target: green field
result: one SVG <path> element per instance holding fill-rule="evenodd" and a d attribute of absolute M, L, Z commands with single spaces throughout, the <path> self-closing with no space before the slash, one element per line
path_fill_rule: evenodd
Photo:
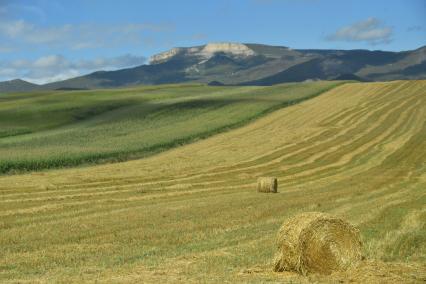
<path fill-rule="evenodd" d="M 0 174 L 18 170 L 37 170 L 49 168 L 72 166 L 88 163 L 125 160 L 131 158 L 142 157 L 240 126 L 255 118 L 277 109 L 315 96 L 339 84 L 339 82 L 319 82 L 315 83 L 289 84 L 271 87 L 212 87 L 201 85 L 171 85 L 111 90 L 60 92 L 56 91 L 26 94 L 18 94 L 0 95 Z"/>
<path fill-rule="evenodd" d="M 238 128 L 140 159 L 117 163 L 0 176 L 0 283 L 310 283 L 425 283 L 426 273 L 426 81 L 396 81 L 383 83 L 346 83 L 301 103 L 273 111 Z M 3 97 L 1 105 L 4 118 L 8 103 L 25 105 L 25 100 L 48 99 L 68 109 L 64 99 L 78 103 L 86 100 L 97 106 L 100 99 L 123 101 L 126 96 L 134 98 L 130 105 L 93 116 L 83 112 L 90 119 L 79 122 L 70 119 L 74 112 L 60 112 L 63 121 L 38 118 L 45 123 L 52 123 L 44 129 L 37 129 L 37 119 L 27 125 L 28 118 L 9 128 L 10 133 L 25 126 L 35 133 L 1 138 L 2 163 L 20 161 L 28 154 L 35 162 L 51 152 L 50 162 L 69 147 L 70 155 L 82 155 L 77 149 L 80 133 L 90 137 L 90 128 L 97 139 L 82 145 L 85 150 L 90 143 L 107 153 L 124 146 L 139 151 L 138 142 L 153 145 L 174 141 L 173 136 L 188 137 L 244 121 L 296 99 L 308 97 L 336 83 L 313 83 L 275 86 L 270 88 L 210 88 L 202 86 L 170 86 L 141 91 L 125 90 L 91 92 L 36 94 Z M 325 276 L 311 275 L 305 277 L 289 272 L 277 273 L 272 271 L 276 234 L 283 222 L 298 213 L 310 211 L 326 212 L 343 218 L 360 229 L 365 259 L 357 270 Z M 160 132 L 152 141 L 141 132 L 118 138 L 122 144 L 102 140 L 119 133 L 120 123 L 148 131 L 146 126 L 123 119 L 128 115 L 139 117 L 140 111 L 130 112 L 132 108 L 153 107 L 151 114 L 140 120 L 151 124 L 151 133 Z M 256 179 L 261 176 L 276 176 L 278 180 L 278 194 L 264 194 L 256 192 Z M 179 99 L 192 106 L 189 90 L 202 102 L 227 101 L 226 105 L 215 108 L 213 103 L 206 103 L 206 109 L 197 107 L 179 108 Z M 43 140 L 32 149 L 30 138 Z M 147 100 L 139 105 L 134 102 L 139 95 Z M 97 127 L 110 133 L 96 134 Z M 194 131 L 190 136 L 182 125 Z M 37 104 L 27 104 L 28 108 L 36 108 Z M 104 122 L 118 120 L 116 125 Z M 8 160 L 2 156 L 10 151 Z M 172 133 L 163 133 L 166 128 Z"/>

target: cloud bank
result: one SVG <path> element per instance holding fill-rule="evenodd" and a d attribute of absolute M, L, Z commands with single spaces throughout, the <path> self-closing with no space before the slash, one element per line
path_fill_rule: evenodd
<path fill-rule="evenodd" d="M 372 17 L 365 20 L 357 22 L 349 26 L 342 27 L 332 34 L 329 35 L 325 38 L 330 41 L 365 42 L 373 45 L 380 44 L 386 44 L 391 42 L 393 33 L 393 28 L 385 26 L 377 19 Z"/>
<path fill-rule="evenodd" d="M 23 59 L 0 62 L 0 76 L 6 80 L 17 78 L 21 78 L 30 82 L 40 84 L 48 83 L 73 77 L 100 70 L 113 70 L 140 65 L 146 62 L 146 58 L 142 56 L 138 56 L 127 54 L 121 56 L 106 58 L 97 58 L 89 60 L 70 60 L 61 55 L 50 55 L 41 57 L 35 60 L 27 60 Z"/>
<path fill-rule="evenodd" d="M 12 43 L 16 46 L 23 46 L 24 44 L 35 45 L 41 45 L 55 47 L 61 47 L 75 49 L 110 47 L 121 46 L 142 41 L 142 32 L 165 32 L 173 29 L 173 25 L 166 25 L 144 24 L 139 23 L 107 25 L 85 24 L 74 25 L 68 24 L 60 26 L 42 26 L 33 24 L 23 20 L 0 20 L 0 38 L 7 42 Z"/>
<path fill-rule="evenodd" d="M 108 54 L 104 49 L 114 49 L 123 50 L 123 47 L 145 45 L 148 39 L 158 34 L 174 31 L 174 26 L 170 24 L 137 23 L 79 23 L 56 25 L 46 24 L 46 15 L 42 9 L 29 3 L 5 0 L 0 0 L 0 81 L 9 80 L 19 78 L 38 84 L 42 84 L 70 78 L 100 70 L 113 70 L 141 65 L 146 61 L 146 57 L 128 54 L 119 56 L 101 57 L 90 59 L 73 59 L 67 58 L 60 54 L 73 54 L 73 58 L 84 57 L 87 52 L 93 54 L 86 49 L 102 49 L 103 54 Z M 28 54 L 32 54 L 33 50 L 42 51 L 45 55 L 35 59 L 26 59 Z M 21 59 L 8 59 L 10 53 L 11 57 Z M 15 56 L 20 54 L 26 56 Z"/>

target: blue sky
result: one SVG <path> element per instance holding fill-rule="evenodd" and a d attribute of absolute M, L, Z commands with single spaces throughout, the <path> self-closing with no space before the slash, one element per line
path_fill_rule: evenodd
<path fill-rule="evenodd" d="M 143 64 L 150 55 L 178 46 L 190 46 L 223 41 L 281 45 L 293 48 L 341 49 L 376 49 L 396 51 L 415 49 L 426 44 L 426 0 L 352 0 L 216 0 L 204 1 L 200 0 L 112 1 L 82 0 L 64 1 L 44 0 L 22 1 L 0 0 L 0 81 L 16 78 L 22 78 L 32 82 L 43 83 L 68 78 L 98 70 L 111 70 Z"/>

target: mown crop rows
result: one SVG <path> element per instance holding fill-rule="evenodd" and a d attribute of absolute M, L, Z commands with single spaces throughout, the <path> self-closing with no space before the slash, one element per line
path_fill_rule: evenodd
<path fill-rule="evenodd" d="M 277 230 L 285 219 L 299 212 L 312 211 L 328 212 L 343 217 L 360 228 L 364 244 L 364 254 L 368 259 L 415 264 L 417 273 L 423 273 L 426 261 L 426 193 L 426 81 L 399 81 L 386 83 L 350 83 L 337 87 L 318 97 L 290 107 L 278 110 L 243 127 L 143 159 L 121 163 L 0 177 L 0 281 L 12 280 L 81 282 L 98 280 L 108 282 L 199 281 L 260 281 L 285 279 L 285 275 L 270 272 L 270 263 L 275 252 L 274 242 Z M 256 179 L 260 176 L 278 176 L 279 194 L 262 194 L 256 192 Z"/>

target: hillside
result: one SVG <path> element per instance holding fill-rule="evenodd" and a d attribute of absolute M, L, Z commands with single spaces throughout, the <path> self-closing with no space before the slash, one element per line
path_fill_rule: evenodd
<path fill-rule="evenodd" d="M 23 92 L 35 91 L 35 90 L 39 89 L 40 86 L 23 80 L 17 79 L 13 80 L 0 82 L 0 92 L 8 93 Z"/>
<path fill-rule="evenodd" d="M 351 281 L 361 283 L 423 283 L 425 278 L 426 234 L 425 188 L 426 184 L 426 81 L 397 81 L 384 83 L 350 83 L 335 88 L 322 95 L 299 104 L 278 110 L 243 127 L 144 159 L 115 164 L 0 177 L 0 245 L 2 249 L 0 282 L 115 282 L 119 283 L 212 282 L 231 283 L 264 282 L 323 283 Z M 275 235 L 283 221 L 297 213 L 307 211 L 329 212 L 343 217 L 359 227 L 364 245 L 365 264 L 355 271 L 325 276 L 302 277 L 292 273 L 271 273 L 271 264 L 275 251 Z M 278 176 L 279 194 L 256 193 L 255 186 L 257 176 Z"/>
<path fill-rule="evenodd" d="M 189 85 L 164 85 L 152 87 L 140 87 L 124 89 L 85 91 L 53 91 L 4 95 L 0 97 L 0 174 L 18 170 L 36 170 L 110 161 L 119 161 L 149 155 L 240 126 L 271 111 L 318 95 L 343 82 L 318 82 L 314 83 L 287 84 L 270 87 L 216 87 L 197 84 Z"/>
<path fill-rule="evenodd" d="M 292 49 L 287 47 L 256 44 L 226 43 L 210 43 L 206 45 L 172 49 L 151 57 L 150 64 L 113 71 L 99 71 L 86 75 L 40 86 L 41 90 L 112 88 L 144 84 L 149 85 L 190 82 L 207 83 L 214 81 L 229 85 L 269 85 L 290 82 L 299 82 L 307 80 L 333 80 L 337 78 L 352 78 L 362 81 L 383 81 L 407 79 L 426 79 L 426 46 L 410 51 L 393 52 L 385 51 L 355 50 L 334 50 Z M 0 84 L 0 92 L 10 92 L 4 88 Z M 26 90 L 33 90 L 31 86 Z"/>

